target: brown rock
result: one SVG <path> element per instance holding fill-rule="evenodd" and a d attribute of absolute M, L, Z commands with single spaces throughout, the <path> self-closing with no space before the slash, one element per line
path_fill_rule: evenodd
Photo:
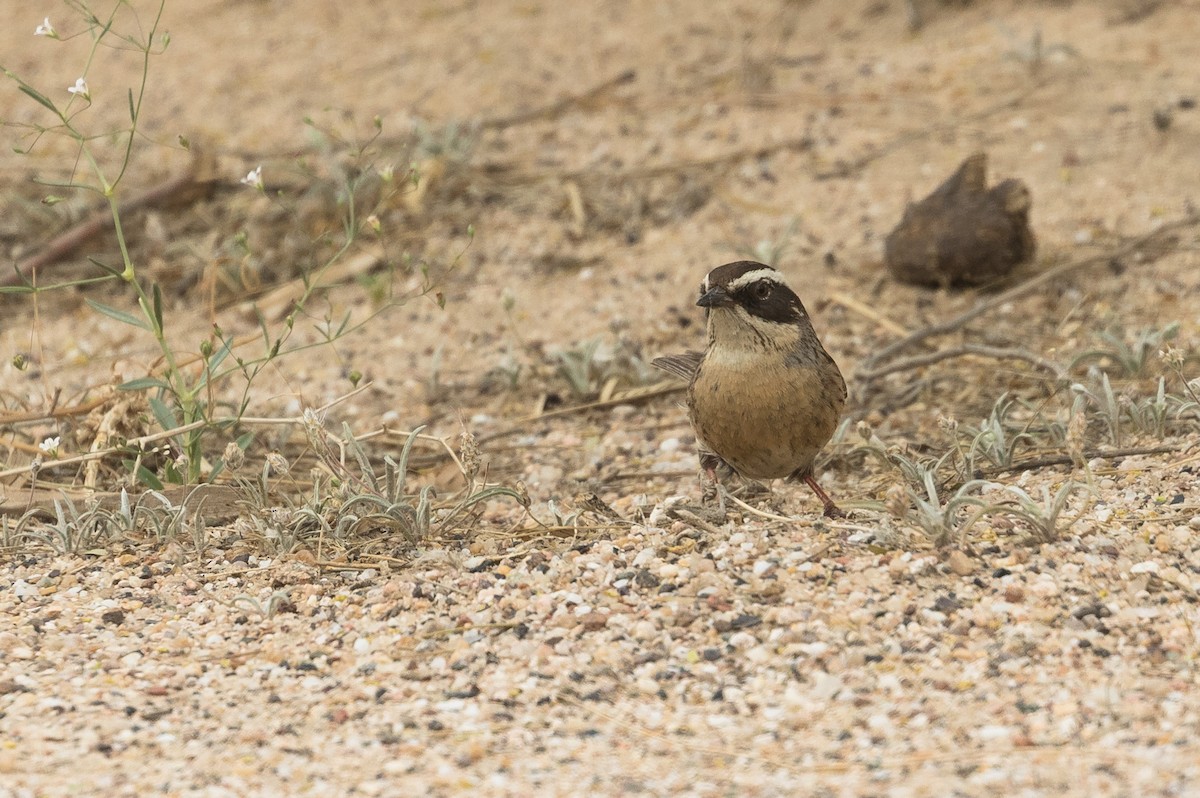
<path fill-rule="evenodd" d="M 967 158 L 953 175 L 926 198 L 908 207 L 901 221 L 889 235 L 885 244 L 885 262 L 892 275 L 905 282 L 940 287 L 979 285 L 995 281 L 1008 275 L 1016 265 L 1030 261 L 1036 251 L 1036 239 L 1029 226 L 1030 192 L 1022 181 L 1014 179 L 1005 180 L 989 190 L 986 183 L 986 153 L 979 152 Z"/>
<path fill-rule="evenodd" d="M 949 555 L 947 559 L 947 565 L 954 573 L 960 576 L 965 576 L 969 575 L 975 571 L 975 564 L 965 553 L 960 550 L 954 550 Z"/>

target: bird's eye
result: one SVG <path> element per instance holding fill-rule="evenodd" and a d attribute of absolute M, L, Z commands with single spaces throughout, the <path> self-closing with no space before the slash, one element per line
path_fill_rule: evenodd
<path fill-rule="evenodd" d="M 758 301 L 764 301 L 771 296 L 772 286 L 770 282 L 764 280 L 756 283 L 752 289 L 754 298 Z"/>

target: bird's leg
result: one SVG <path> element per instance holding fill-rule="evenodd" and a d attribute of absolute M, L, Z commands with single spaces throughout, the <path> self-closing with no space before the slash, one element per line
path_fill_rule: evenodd
<path fill-rule="evenodd" d="M 701 453 L 700 458 L 701 471 L 700 480 L 702 491 L 702 502 L 706 504 L 716 498 L 718 505 L 718 510 L 722 517 L 726 515 L 725 496 L 725 491 L 717 476 L 717 471 L 723 464 L 720 458 L 708 453 Z"/>
<path fill-rule="evenodd" d="M 846 513 L 839 508 L 833 500 L 819 485 L 811 474 L 803 477 L 803 481 L 812 489 L 818 498 L 822 501 L 824 508 L 823 513 L 826 518 L 841 518 L 846 516 Z"/>

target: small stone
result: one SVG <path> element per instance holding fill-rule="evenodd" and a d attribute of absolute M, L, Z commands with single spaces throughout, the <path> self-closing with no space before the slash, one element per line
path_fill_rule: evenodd
<path fill-rule="evenodd" d="M 967 576 L 973 573 L 976 569 L 975 563 L 961 550 L 954 550 L 949 555 L 947 559 L 947 565 L 954 573 L 960 576 Z"/>
<path fill-rule="evenodd" d="M 758 640 L 752 634 L 743 631 L 731 634 L 728 640 L 729 645 L 738 650 L 745 650 L 757 644 Z"/>
<path fill-rule="evenodd" d="M 604 628 L 607 624 L 609 619 L 609 615 L 598 612 L 590 612 L 577 619 L 586 631 L 597 631 Z"/>
<path fill-rule="evenodd" d="M 749 628 L 762 624 L 762 618 L 758 616 L 749 614 L 741 614 L 734 618 L 730 624 L 730 628 L 734 630 Z"/>
<path fill-rule="evenodd" d="M 633 581 L 637 586 L 645 588 L 656 588 L 662 583 L 658 576 L 645 569 L 641 569 L 636 574 Z"/>
<path fill-rule="evenodd" d="M 1161 568 L 1156 561 L 1147 560 L 1135 564 L 1130 567 L 1130 574 L 1157 574 Z"/>
<path fill-rule="evenodd" d="M 651 548 L 646 548 L 639 552 L 635 557 L 632 563 L 632 567 L 641 569 L 657 558 L 656 551 Z"/>
<path fill-rule="evenodd" d="M 117 625 L 121 624 L 125 619 L 125 615 L 123 611 L 119 609 L 114 609 L 103 612 L 100 619 L 106 624 Z"/>
<path fill-rule="evenodd" d="M 1045 577 L 1033 582 L 1029 587 L 1029 592 L 1041 598 L 1051 598 L 1060 594 L 1060 588 L 1053 578 Z"/>

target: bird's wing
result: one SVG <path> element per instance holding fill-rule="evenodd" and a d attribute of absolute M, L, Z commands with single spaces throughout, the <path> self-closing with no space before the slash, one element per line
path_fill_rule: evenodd
<path fill-rule="evenodd" d="M 690 382 L 703 358 L 703 352 L 688 351 L 683 353 L 663 356 L 653 360 L 652 365 L 662 370 L 677 376 L 686 381 Z"/>

